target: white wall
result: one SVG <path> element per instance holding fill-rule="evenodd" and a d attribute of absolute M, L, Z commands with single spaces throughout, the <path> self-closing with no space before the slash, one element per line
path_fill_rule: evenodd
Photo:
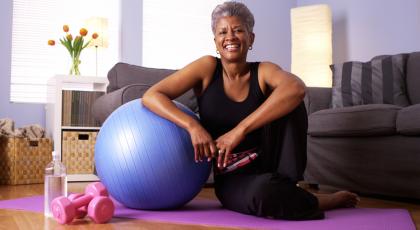
<path fill-rule="evenodd" d="M 420 49 L 420 1 L 418 0 L 348 0 L 297 0 L 297 5 L 300 6 L 323 3 L 330 5 L 333 16 L 333 59 L 335 63 L 352 60 L 366 61 L 377 55 L 419 51 Z"/>
<path fill-rule="evenodd" d="M 290 9 L 296 6 L 296 0 L 266 0 L 262 1 L 252 0 L 245 0 L 244 2 L 254 15 L 255 21 L 254 31 L 256 35 L 256 39 L 254 45 L 253 50 L 249 52 L 249 60 L 260 61 L 270 61 L 279 65 L 284 69 L 290 71 L 291 63 L 291 44 L 290 21 Z"/>
<path fill-rule="evenodd" d="M 296 0 L 266 0 L 262 1 L 250 0 L 240 0 L 246 4 L 254 15 L 256 23 L 254 29 L 256 35 L 256 39 L 254 45 L 253 50 L 249 52 L 249 60 L 271 61 L 278 64 L 287 70 L 290 70 L 290 49 L 291 45 L 290 38 L 290 18 L 289 14 L 290 8 L 296 6 Z M 124 0 L 122 6 L 122 32 L 122 57 L 123 61 L 133 64 L 142 65 L 141 51 L 142 37 L 141 33 L 142 21 L 141 4 L 142 0 Z M 170 42 L 170 36 L 167 41 Z"/>
<path fill-rule="evenodd" d="M 121 32 L 121 61 L 132 64 L 141 65 L 142 61 L 142 20 L 143 15 L 142 13 L 143 9 L 142 4 L 142 0 L 121 0 Z"/>

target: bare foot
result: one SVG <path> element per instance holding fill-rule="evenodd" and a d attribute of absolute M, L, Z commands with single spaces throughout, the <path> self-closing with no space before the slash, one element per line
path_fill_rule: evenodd
<path fill-rule="evenodd" d="M 357 194 L 346 191 L 340 191 L 330 194 L 324 194 L 314 193 L 314 195 L 318 198 L 319 208 L 322 210 L 328 210 L 338 208 L 351 208 L 355 207 L 360 200 L 359 196 Z"/>

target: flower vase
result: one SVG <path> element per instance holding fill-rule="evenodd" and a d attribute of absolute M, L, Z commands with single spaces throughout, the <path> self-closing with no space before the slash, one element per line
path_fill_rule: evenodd
<path fill-rule="evenodd" d="M 81 62 L 79 57 L 73 57 L 71 63 L 70 73 L 68 74 L 72 75 L 76 75 L 76 76 L 80 75 L 79 65 Z"/>

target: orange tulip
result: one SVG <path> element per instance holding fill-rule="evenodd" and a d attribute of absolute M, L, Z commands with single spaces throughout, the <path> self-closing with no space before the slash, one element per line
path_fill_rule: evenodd
<path fill-rule="evenodd" d="M 63 30 L 64 32 L 68 32 L 69 30 L 69 26 L 67 25 L 63 25 Z"/>
<path fill-rule="evenodd" d="M 81 28 L 79 32 L 81 36 L 86 36 L 88 32 L 87 29 L 83 28 Z"/>
<path fill-rule="evenodd" d="M 96 33 L 92 34 L 92 38 L 88 40 L 85 41 L 83 37 L 87 35 L 89 31 L 85 28 L 81 28 L 79 31 L 80 35 L 75 34 L 75 35 L 74 39 L 73 36 L 69 31 L 69 26 L 67 25 L 63 25 L 63 31 L 66 33 L 59 39 L 59 43 L 63 45 L 68 51 L 70 55 L 73 60 L 72 65 L 72 67 L 70 71 L 70 75 L 80 75 L 79 67 L 78 67 L 81 62 L 80 61 L 80 55 L 83 49 L 84 49 L 88 46 L 92 39 L 96 39 L 99 35 Z M 55 45 L 55 40 L 48 40 L 48 45 L 53 46 Z"/>

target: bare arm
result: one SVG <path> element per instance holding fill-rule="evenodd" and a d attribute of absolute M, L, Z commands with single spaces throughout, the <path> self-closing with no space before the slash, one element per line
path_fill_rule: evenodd
<path fill-rule="evenodd" d="M 197 92 L 200 92 L 203 87 L 203 85 L 208 79 L 209 73 L 212 74 L 216 64 L 214 57 L 206 56 L 195 61 L 159 82 L 146 91 L 143 97 L 143 104 L 158 115 L 167 119 L 173 122 L 179 126 L 187 130 L 190 134 L 195 152 L 195 161 L 201 160 L 204 155 L 208 157 L 214 156 L 216 148 L 211 137 L 198 121 L 186 114 L 181 110 L 177 108 L 172 99 L 176 98 L 192 88 Z"/>
<path fill-rule="evenodd" d="M 221 163 L 225 167 L 230 153 L 243 139 L 247 134 L 289 113 L 299 105 L 303 99 L 305 94 L 305 85 L 301 80 L 292 74 L 282 70 L 281 68 L 274 64 L 265 62 L 260 64 L 259 71 L 260 81 L 262 81 L 262 90 L 270 95 L 257 109 L 243 120 L 233 129 L 216 140 L 218 148 L 226 151 L 224 156 L 219 155 L 218 163 L 221 168 Z"/>

